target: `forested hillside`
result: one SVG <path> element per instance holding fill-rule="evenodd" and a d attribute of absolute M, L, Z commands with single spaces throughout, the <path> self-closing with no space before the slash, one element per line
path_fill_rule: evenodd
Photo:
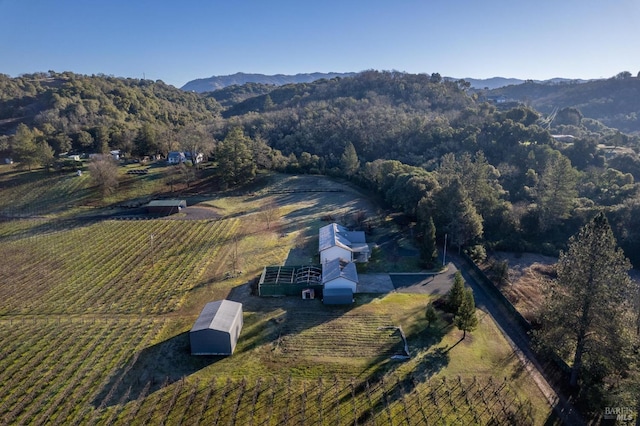
<path fill-rule="evenodd" d="M 202 98 L 195 94 L 181 91 L 160 81 L 115 78 L 106 76 L 84 76 L 68 72 L 60 73 L 50 72 L 12 78 L 0 74 L 0 151 L 9 156 L 7 135 L 14 134 L 20 122 L 29 127 L 38 142 L 46 142 L 56 154 L 69 151 L 82 152 L 103 152 L 106 148 L 123 150 L 138 155 L 146 155 L 168 149 L 159 145 L 170 142 L 168 136 L 162 136 L 166 131 L 190 124 L 211 121 L 219 114 L 221 107 L 213 98 Z"/>
<path fill-rule="evenodd" d="M 182 92 L 161 82 L 52 73 L 1 79 L 0 119 L 3 125 L 2 152 L 5 157 L 11 156 L 25 166 L 50 165 L 55 155 L 64 152 L 104 152 L 118 148 L 126 159 L 166 155 L 170 149 L 197 150 L 211 156 L 221 181 L 233 186 L 251 179 L 259 168 L 344 176 L 379 193 L 392 205 L 418 220 L 419 227 L 433 219 L 438 240 L 447 233 L 455 244 L 481 256 L 486 249 L 527 250 L 556 254 L 572 234 L 599 208 L 608 211 L 615 231 L 628 256 L 640 264 L 640 234 L 634 231 L 640 211 L 636 180 L 640 177 L 638 139 L 582 116 L 577 109 L 565 108 L 550 117 L 522 104 L 506 109 L 487 102 L 470 91 L 469 82 L 444 80 L 439 74 L 418 75 L 395 72 L 366 71 L 354 77 L 328 79 L 276 87 L 257 85 L 237 86 L 205 95 Z M 572 139 L 556 140 L 550 135 L 559 133 L 575 135 Z M 218 143 L 196 143 L 204 137 Z"/>
<path fill-rule="evenodd" d="M 567 125 L 573 111 L 569 109 L 557 114 L 556 120 L 568 116 L 561 125 L 549 124 L 549 117 L 521 104 L 506 110 L 482 101 L 476 95 L 468 94 L 468 83 L 445 81 L 436 74 L 431 76 L 396 73 L 365 72 L 355 78 L 324 80 L 309 84 L 284 86 L 236 104 L 223 112 L 229 126 L 241 126 L 251 139 L 264 141 L 287 157 L 289 170 L 346 175 L 381 193 L 393 205 L 416 217 L 433 216 L 439 238 L 459 225 L 454 213 L 461 205 L 473 205 L 473 214 L 461 215 L 472 219 L 465 229 L 457 230 L 461 246 L 525 250 L 555 254 L 593 211 L 603 207 L 610 212 L 620 240 L 629 255 L 639 261 L 634 249 L 640 241 L 631 229 L 637 208 L 635 180 L 640 177 L 636 138 L 580 116 Z M 442 203 L 454 197 L 459 197 L 458 207 L 452 206 L 449 216 L 444 216 Z M 556 140 L 550 135 L 571 131 L 577 136 L 569 140 Z M 614 145 L 626 149 L 613 150 Z"/>
<path fill-rule="evenodd" d="M 227 108 L 253 97 L 267 94 L 277 88 L 275 85 L 259 83 L 248 83 L 241 85 L 233 85 L 210 92 L 207 92 L 205 96 L 214 98 L 217 101 L 225 108 Z"/>
<path fill-rule="evenodd" d="M 559 109 L 571 107 L 577 109 L 585 117 L 597 120 L 610 127 L 614 127 L 625 133 L 640 133 L 640 78 L 634 77 L 629 72 L 623 72 L 614 77 L 581 83 L 571 82 L 561 82 L 556 84 L 540 83 L 529 81 L 519 85 L 512 85 L 488 91 L 485 95 L 492 96 L 503 96 L 507 99 L 528 103 L 541 112 L 550 113 L 555 109 Z"/>
<path fill-rule="evenodd" d="M 254 83 L 266 85 L 278 85 L 306 83 L 325 78 L 344 77 L 354 76 L 357 73 L 301 73 L 294 75 L 275 74 L 277 75 L 251 74 L 238 72 L 232 75 L 219 76 L 215 76 L 193 80 L 186 83 L 181 89 L 187 91 L 192 91 L 201 93 L 219 90 L 229 86 L 241 86 L 248 83 Z"/>

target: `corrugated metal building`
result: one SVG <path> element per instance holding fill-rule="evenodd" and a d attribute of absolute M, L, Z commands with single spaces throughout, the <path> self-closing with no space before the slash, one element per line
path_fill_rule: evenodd
<path fill-rule="evenodd" d="M 243 317 L 242 304 L 240 303 L 227 300 L 222 300 L 207 303 L 189 333 L 192 355 L 230 355 L 234 352 L 243 324 Z"/>
<path fill-rule="evenodd" d="M 323 295 L 323 302 L 326 304 L 348 304 L 353 302 L 353 294 L 357 292 L 358 276 L 356 266 L 354 262 L 345 262 L 340 259 L 334 259 L 328 261 L 323 264 L 322 273 Z"/>

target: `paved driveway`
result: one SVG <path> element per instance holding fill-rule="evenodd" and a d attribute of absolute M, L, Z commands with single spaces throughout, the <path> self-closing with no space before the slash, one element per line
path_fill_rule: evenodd
<path fill-rule="evenodd" d="M 397 273 L 359 274 L 358 293 L 371 293 L 382 294 L 391 292 L 433 294 L 436 295 L 443 295 L 447 293 L 451 287 L 453 280 L 453 276 L 457 270 L 454 264 L 449 264 L 448 269 L 444 272 L 439 274 L 427 273 Z"/>
<path fill-rule="evenodd" d="M 395 289 L 389 274 L 385 273 L 374 273 L 370 274 L 358 274 L 358 278 L 357 293 L 368 293 L 381 294 L 393 292 Z"/>

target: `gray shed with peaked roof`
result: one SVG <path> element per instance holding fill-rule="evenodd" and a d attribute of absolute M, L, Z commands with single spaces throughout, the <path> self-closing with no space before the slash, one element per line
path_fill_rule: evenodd
<path fill-rule="evenodd" d="M 230 355 L 234 352 L 243 324 L 243 317 L 242 304 L 240 303 L 227 300 L 222 300 L 207 303 L 189 333 L 192 355 Z"/>
<path fill-rule="evenodd" d="M 331 288 L 349 288 L 353 294 L 357 292 L 358 277 L 356 265 L 352 262 L 346 262 L 340 259 L 335 259 L 325 262 L 322 266 L 322 283 L 324 289 Z"/>
<path fill-rule="evenodd" d="M 358 277 L 355 263 L 351 262 L 345 262 L 340 259 L 335 259 L 325 262 L 322 266 L 323 304 L 349 304 L 353 302 L 353 294 L 357 291 Z"/>

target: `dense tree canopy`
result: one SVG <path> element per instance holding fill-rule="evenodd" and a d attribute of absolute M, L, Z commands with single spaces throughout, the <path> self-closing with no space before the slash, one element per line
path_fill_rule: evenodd
<path fill-rule="evenodd" d="M 58 154 L 72 149 L 78 152 L 102 152 L 108 147 L 139 155 L 156 154 L 159 150 L 155 143 L 155 136 L 161 129 L 180 128 L 190 123 L 212 120 L 220 113 L 222 107 L 212 98 L 204 98 L 196 94 L 184 92 L 158 81 L 127 79 L 104 76 L 83 76 L 67 72 L 59 73 L 49 73 L 26 75 L 16 78 L 0 75 L 0 131 L 10 131 L 19 122 L 43 132 L 45 139 Z M 126 132 L 139 133 L 134 146 L 127 143 Z M 150 129 L 154 129 L 154 137 L 149 139 Z"/>
<path fill-rule="evenodd" d="M 103 153 L 118 148 L 124 158 L 162 157 L 173 150 L 208 153 L 230 186 L 247 180 L 233 175 L 241 163 L 248 166 L 244 174 L 250 179 L 256 168 L 346 176 L 378 193 L 389 205 L 420 221 L 421 236 L 431 216 L 439 242 L 447 232 L 463 250 L 474 244 L 485 244 L 487 248 L 540 251 L 555 255 L 597 207 L 609 208 L 617 237 L 633 262 L 640 262 L 640 234 L 631 229 L 637 194 L 640 162 L 638 138 L 620 132 L 586 116 L 578 106 L 567 107 L 546 115 L 520 104 L 492 104 L 462 81 L 451 81 L 438 75 L 367 71 L 354 76 L 281 86 L 245 85 L 203 95 L 183 92 L 158 81 L 48 72 L 12 78 L 0 74 L 0 149 L 27 169 L 50 163 L 50 153 Z M 240 158 L 233 160 L 229 150 L 236 144 L 215 144 L 234 134 L 236 127 L 242 131 Z M 610 84 L 628 84 L 633 78 L 618 80 Z"/>

